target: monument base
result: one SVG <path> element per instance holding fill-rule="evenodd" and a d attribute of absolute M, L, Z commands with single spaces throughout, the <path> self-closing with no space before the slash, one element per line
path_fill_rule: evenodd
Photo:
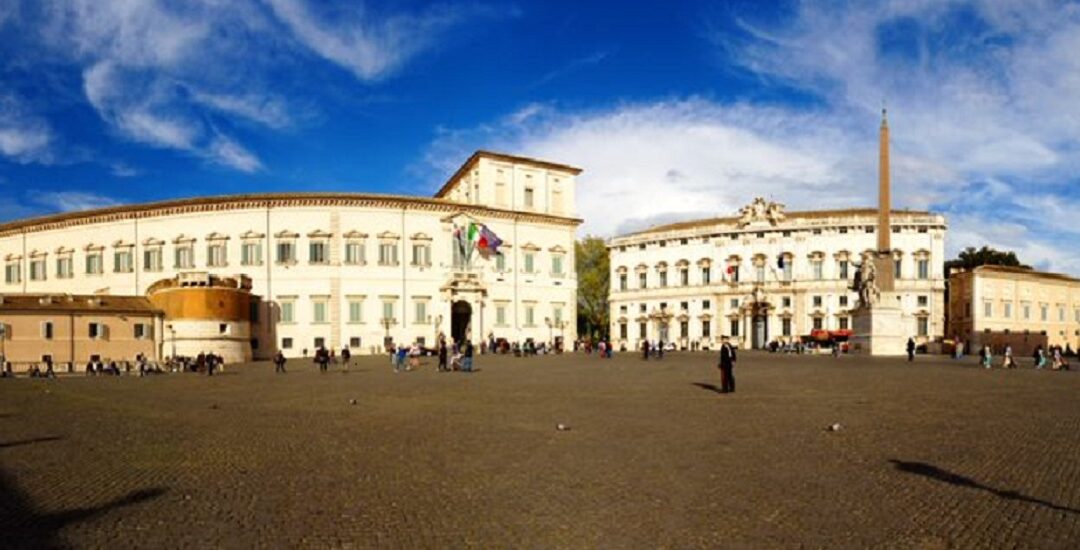
<path fill-rule="evenodd" d="M 879 303 L 871 307 L 860 307 L 852 313 L 853 334 L 851 339 L 850 353 L 874 356 L 902 356 L 906 354 L 906 345 L 909 338 L 908 329 L 895 294 L 886 292 L 881 294 Z"/>

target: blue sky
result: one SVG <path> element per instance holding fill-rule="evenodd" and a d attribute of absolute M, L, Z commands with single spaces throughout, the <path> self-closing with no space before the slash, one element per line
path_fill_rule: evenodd
<path fill-rule="evenodd" d="M 949 251 L 986 244 L 1017 251 L 1027 263 L 1080 275 L 1073 213 L 1080 210 L 1080 9 L 1076 3 L 1006 0 L 879 2 L 467 2 L 264 0 L 200 1 L 0 0 L 0 219 L 174 197 L 243 192 L 329 190 L 430 194 L 471 151 L 482 147 L 581 165 L 578 207 L 587 232 L 606 236 L 659 222 L 730 213 L 759 194 L 787 204 L 789 209 L 872 205 L 876 191 L 877 129 L 882 101 L 888 102 L 893 139 L 894 201 L 900 206 L 945 212 L 950 222 Z"/>

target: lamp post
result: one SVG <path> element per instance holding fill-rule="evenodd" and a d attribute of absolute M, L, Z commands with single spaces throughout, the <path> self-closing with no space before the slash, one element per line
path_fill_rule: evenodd
<path fill-rule="evenodd" d="M 552 331 L 553 325 L 552 321 L 550 317 L 545 317 L 545 323 L 549 329 L 549 339 L 548 341 L 550 345 L 552 338 Z"/>
<path fill-rule="evenodd" d="M 390 327 L 396 324 L 395 319 L 388 317 L 382 317 L 381 322 L 384 327 L 385 332 L 384 337 L 384 348 L 388 348 L 387 347 L 390 341 L 390 337 L 389 332 Z"/>
<path fill-rule="evenodd" d="M 169 328 L 171 336 L 172 356 L 173 360 L 177 359 L 176 358 L 176 329 L 170 324 Z"/>

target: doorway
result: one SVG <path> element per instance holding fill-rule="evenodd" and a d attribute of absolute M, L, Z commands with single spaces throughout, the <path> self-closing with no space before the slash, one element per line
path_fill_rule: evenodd
<path fill-rule="evenodd" d="M 752 317 L 751 346 L 754 349 L 762 349 L 767 346 L 769 336 L 767 316 L 764 311 L 759 311 Z"/>
<path fill-rule="evenodd" d="M 472 312 L 472 308 L 470 304 L 463 300 L 452 302 L 451 311 L 451 336 L 454 342 L 463 342 L 468 335 L 470 330 Z"/>

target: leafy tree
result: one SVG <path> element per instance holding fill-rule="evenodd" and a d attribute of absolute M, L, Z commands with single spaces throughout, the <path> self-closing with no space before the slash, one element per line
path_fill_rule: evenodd
<path fill-rule="evenodd" d="M 1030 267 L 1021 263 L 1015 253 L 1011 251 L 999 251 L 984 245 L 980 250 L 970 246 L 960 252 L 957 259 L 946 261 L 945 266 L 946 277 L 955 269 L 971 269 L 985 265 L 994 265 L 1016 267 L 1030 269 Z"/>
<path fill-rule="evenodd" d="M 578 297 L 577 312 L 578 334 L 583 337 L 591 337 L 595 340 L 607 336 L 609 321 L 608 295 L 610 288 L 610 264 L 608 251 L 604 238 L 587 236 L 575 243 L 576 268 L 578 279 Z"/>

